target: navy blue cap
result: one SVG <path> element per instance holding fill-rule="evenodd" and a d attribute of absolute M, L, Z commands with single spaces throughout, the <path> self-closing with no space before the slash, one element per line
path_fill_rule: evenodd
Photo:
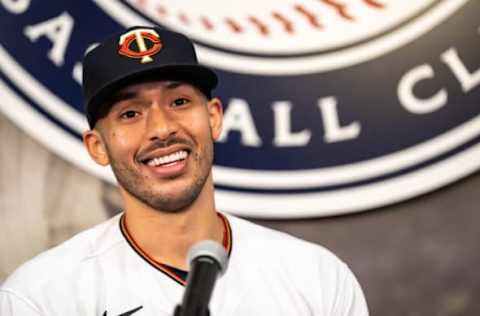
<path fill-rule="evenodd" d="M 108 38 L 86 54 L 83 63 L 83 92 L 85 100 L 85 111 L 90 128 L 94 126 L 98 118 L 99 110 L 113 93 L 128 85 L 149 80 L 175 80 L 189 83 L 195 86 L 209 98 L 212 90 L 216 87 L 218 79 L 215 73 L 209 68 L 199 65 L 193 44 L 185 35 L 156 27 L 147 27 L 135 26 Z"/>

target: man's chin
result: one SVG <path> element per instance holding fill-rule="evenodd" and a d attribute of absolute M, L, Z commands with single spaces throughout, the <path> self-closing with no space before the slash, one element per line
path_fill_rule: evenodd
<path fill-rule="evenodd" d="M 193 203 L 195 199 L 188 199 L 182 198 L 180 199 L 165 199 L 157 200 L 155 199 L 147 202 L 147 205 L 153 209 L 159 212 L 165 213 L 169 213 L 173 214 L 186 212 Z"/>
<path fill-rule="evenodd" d="M 169 192 L 163 189 L 158 191 L 155 190 L 143 192 L 128 192 L 149 207 L 157 211 L 165 213 L 181 213 L 188 210 L 198 197 L 202 188 L 192 187 L 191 186 L 187 188 L 183 187 L 170 188 Z"/>
<path fill-rule="evenodd" d="M 130 196 L 150 208 L 165 213 L 179 213 L 187 211 L 200 195 L 208 177 L 208 174 L 203 176 L 179 177 L 174 180 L 164 181 L 152 181 L 152 178 L 147 181 L 142 180 L 132 177 L 123 177 L 117 177 L 118 181 L 125 192 Z"/>

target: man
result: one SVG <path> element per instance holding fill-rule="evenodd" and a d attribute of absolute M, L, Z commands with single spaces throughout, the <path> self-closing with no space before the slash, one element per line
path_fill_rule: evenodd
<path fill-rule="evenodd" d="M 111 37 L 88 53 L 84 61 L 84 89 L 87 118 L 91 129 L 84 133 L 84 144 L 94 161 L 103 166 L 110 165 L 117 179 L 124 202 L 124 213 L 79 235 L 23 265 L 0 288 L 0 312 L 1 316 L 20 315 L 64 316 L 69 315 L 172 315 L 175 305 L 181 301 L 187 274 L 186 253 L 196 241 L 210 239 L 222 243 L 230 257 L 228 270 L 216 285 L 210 305 L 211 315 L 225 316 L 230 315 L 337 315 L 366 316 L 368 312 L 361 288 L 349 268 L 326 249 L 218 212 L 215 207 L 212 173 L 213 143 L 220 135 L 222 127 L 222 106 L 220 100 L 210 96 L 217 83 L 217 76 L 208 68 L 198 65 L 192 43 L 183 35 L 157 28 L 135 27 Z"/>

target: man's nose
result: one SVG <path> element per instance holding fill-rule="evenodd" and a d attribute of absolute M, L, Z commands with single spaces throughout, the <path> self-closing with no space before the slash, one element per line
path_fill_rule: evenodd
<path fill-rule="evenodd" d="M 148 139 L 151 140 L 158 139 L 162 140 L 166 140 L 177 132 L 177 125 L 172 116 L 168 112 L 165 106 L 155 103 L 151 108 L 148 115 L 147 120 L 147 127 Z"/>

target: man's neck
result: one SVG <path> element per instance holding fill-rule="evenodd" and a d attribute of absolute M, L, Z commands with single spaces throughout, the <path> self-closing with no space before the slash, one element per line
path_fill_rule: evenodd
<path fill-rule="evenodd" d="M 155 210 L 138 201 L 139 200 L 126 202 L 125 217 L 125 223 L 131 236 L 142 250 L 158 262 L 169 265 L 176 268 L 186 270 L 186 256 L 191 246 L 200 240 L 209 239 L 222 242 L 223 238 L 223 225 L 215 210 L 213 195 L 213 185 L 212 188 L 205 187 L 193 204 L 187 209 L 177 213 L 168 213 Z"/>

